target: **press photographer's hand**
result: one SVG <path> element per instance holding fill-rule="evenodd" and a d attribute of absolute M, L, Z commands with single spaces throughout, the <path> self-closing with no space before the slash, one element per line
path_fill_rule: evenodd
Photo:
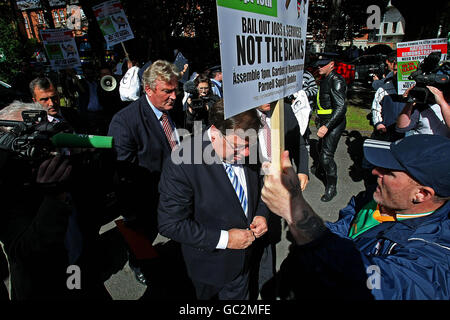
<path fill-rule="evenodd" d="M 66 199 L 64 189 L 59 184 L 65 181 L 69 178 L 72 167 L 69 163 L 69 160 L 67 159 L 62 160 L 60 156 L 55 156 L 55 157 L 45 160 L 39 167 L 36 179 L 37 184 L 43 188 L 46 193 L 55 195 L 62 200 Z"/>
<path fill-rule="evenodd" d="M 434 96 L 435 98 L 436 103 L 441 106 L 445 104 L 447 104 L 446 100 L 445 100 L 443 92 L 441 91 L 435 87 L 431 86 L 426 86 Z"/>

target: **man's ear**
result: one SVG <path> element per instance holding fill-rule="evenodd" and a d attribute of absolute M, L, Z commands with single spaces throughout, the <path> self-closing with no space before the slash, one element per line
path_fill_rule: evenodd
<path fill-rule="evenodd" d="M 210 130 L 211 134 L 211 139 L 213 143 L 217 137 L 217 135 L 218 129 L 213 125 L 210 126 L 211 132 Z"/>
<path fill-rule="evenodd" d="M 149 85 L 145 85 L 144 90 L 147 94 L 149 96 L 151 96 L 152 95 L 154 91 L 151 89 Z"/>
<path fill-rule="evenodd" d="M 430 200 L 434 198 L 435 193 L 434 189 L 431 188 L 426 186 L 420 186 L 418 187 L 419 189 L 415 196 L 413 200 L 413 203 L 417 203 L 416 204 L 425 202 Z"/>

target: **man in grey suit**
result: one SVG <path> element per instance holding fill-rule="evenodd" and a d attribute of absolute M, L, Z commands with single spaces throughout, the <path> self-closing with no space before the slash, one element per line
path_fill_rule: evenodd
<path fill-rule="evenodd" d="M 160 194 L 160 202 L 158 210 L 158 219 L 159 233 L 180 243 L 188 273 L 194 285 L 197 298 L 203 300 L 218 299 L 223 300 L 236 299 L 243 300 L 249 298 L 249 260 L 254 240 L 262 236 L 267 230 L 266 216 L 268 212 L 260 197 L 261 181 L 257 164 L 247 164 L 251 150 L 256 151 L 256 137 L 260 122 L 255 110 L 250 110 L 224 120 L 223 99 L 215 103 L 210 111 L 211 127 L 203 134 L 203 141 L 196 143 L 196 138 L 184 140 L 178 152 L 179 158 L 166 159 L 159 186 Z M 244 136 L 241 130 L 246 133 L 252 128 L 254 144 L 251 144 L 252 137 Z"/>

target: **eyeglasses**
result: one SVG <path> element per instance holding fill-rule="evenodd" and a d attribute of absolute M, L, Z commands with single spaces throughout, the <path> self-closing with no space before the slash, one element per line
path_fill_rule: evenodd
<path fill-rule="evenodd" d="M 236 145 L 231 143 L 227 138 L 227 137 L 228 136 L 222 135 L 224 139 L 227 143 L 234 151 L 239 152 L 247 148 L 249 148 L 255 145 L 257 143 L 255 142 L 251 143 L 242 145 Z"/>

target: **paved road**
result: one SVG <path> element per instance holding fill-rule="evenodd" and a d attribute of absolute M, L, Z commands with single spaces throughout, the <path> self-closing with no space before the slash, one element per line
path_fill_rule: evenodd
<path fill-rule="evenodd" d="M 310 181 L 307 188 L 304 193 L 305 198 L 316 212 L 326 221 L 336 221 L 338 217 L 338 213 L 341 208 L 345 207 L 351 196 L 364 189 L 364 184 L 358 173 L 357 166 L 354 168 L 355 160 L 358 164 L 358 154 L 362 149 L 361 136 L 356 132 L 350 132 L 340 140 L 335 157 L 336 162 L 338 166 L 338 194 L 333 200 L 327 203 L 321 202 L 320 198 L 324 191 L 324 185 L 319 179 L 310 174 Z M 142 296 L 147 287 L 135 281 L 134 275 L 129 267 L 127 263 L 121 269 L 110 277 L 104 284 L 113 298 L 117 300 L 135 300 Z M 277 244 L 277 268 L 278 270 L 282 260 L 287 256 L 289 243 L 283 235 L 281 242 Z M 114 222 L 105 226 L 101 232 L 109 231 L 110 233 L 114 233 Z M 317 142 L 316 130 L 312 127 L 312 147 L 314 147 L 314 142 Z M 159 236 L 155 241 L 155 243 L 167 241 L 164 237 Z M 310 167 L 312 163 L 312 159 L 310 156 Z M 369 133 L 363 133 L 365 137 Z"/>

